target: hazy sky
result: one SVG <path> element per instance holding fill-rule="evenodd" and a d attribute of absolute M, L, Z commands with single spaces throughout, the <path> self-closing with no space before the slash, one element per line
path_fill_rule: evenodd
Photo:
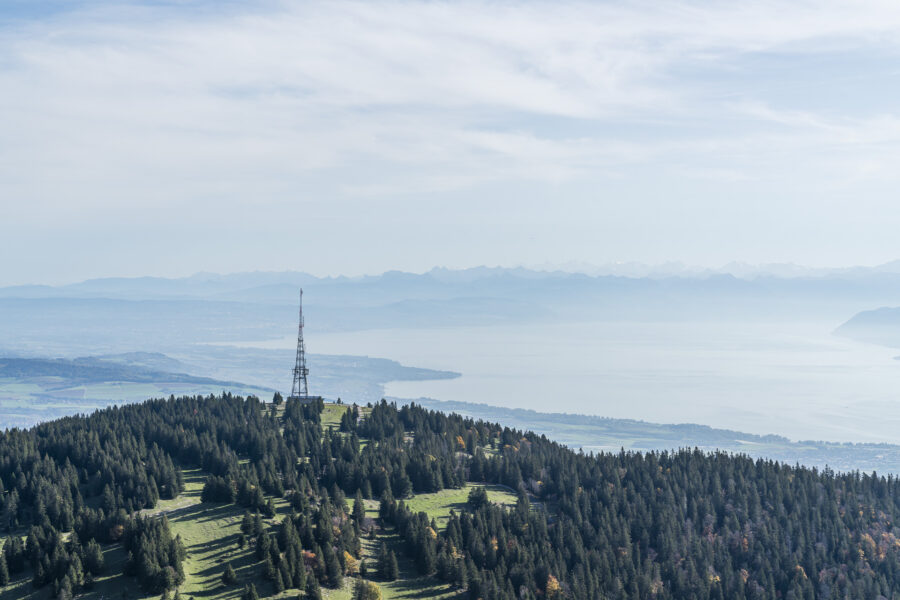
<path fill-rule="evenodd" d="M 299 269 L 319 274 L 493 264 L 679 260 L 692 264 L 785 261 L 814 265 L 872 264 L 900 258 L 900 3 L 891 1 L 679 2 L 194 2 L 187 0 L 145 3 L 3 0 L 0 14 L 0 284 L 68 281 L 103 275 L 182 275 L 201 270 Z"/>

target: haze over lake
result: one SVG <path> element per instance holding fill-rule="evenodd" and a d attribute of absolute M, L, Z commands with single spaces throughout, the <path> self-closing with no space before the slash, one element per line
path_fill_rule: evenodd
<path fill-rule="evenodd" d="M 897 442 L 900 423 L 900 360 L 900 311 L 876 309 L 900 305 L 900 264 L 825 272 L 807 271 L 793 278 L 761 274 L 745 279 L 726 274 L 640 278 L 492 268 L 457 271 L 438 269 L 421 274 L 392 272 L 363 278 L 319 278 L 299 272 L 204 275 L 183 279 L 102 279 L 65 286 L 30 286 L 0 289 L 0 327 L 7 356 L 49 358 L 156 352 L 181 362 L 175 372 L 284 390 L 294 358 L 298 289 L 306 288 L 308 348 L 312 355 L 375 357 L 400 361 L 401 365 L 462 373 L 460 378 L 430 381 L 390 364 L 356 386 L 334 387 L 336 371 L 312 368 L 311 390 L 364 402 L 380 397 L 384 382 L 402 378 L 383 389 L 388 396 L 483 403 L 488 405 L 646 420 L 658 423 L 694 423 L 758 434 L 777 433 L 796 440 Z M 242 347 L 270 348 L 247 353 Z M 342 370 L 341 380 L 354 379 Z"/>
<path fill-rule="evenodd" d="M 836 322 L 771 323 L 621 323 L 595 322 L 587 323 L 412 329 L 382 329 L 334 333 L 308 333 L 308 345 L 317 353 L 381 356 L 415 366 L 462 372 L 460 379 L 395 382 L 386 385 L 386 396 L 464 401 L 550 412 L 569 412 L 661 422 L 690 422 L 760 434 L 775 433 L 792 438 L 855 442 L 898 442 L 900 427 L 900 362 L 894 360 L 895 350 L 832 336 Z M 288 348 L 296 341 L 290 337 L 248 346 Z"/>

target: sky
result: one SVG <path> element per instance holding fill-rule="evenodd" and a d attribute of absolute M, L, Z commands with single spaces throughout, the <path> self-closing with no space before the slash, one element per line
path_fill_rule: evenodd
<path fill-rule="evenodd" d="M 0 284 L 59 283 L 100 276 L 185 275 L 199 271 L 300 270 L 320 275 L 492 265 L 602 264 L 617 261 L 715 266 L 734 261 L 832 266 L 876 264 L 900 258 L 900 104 L 900 6 L 895 1 L 623 2 L 452 1 L 278 2 L 268 0 L 135 2 L 3 0 L 0 17 Z"/>

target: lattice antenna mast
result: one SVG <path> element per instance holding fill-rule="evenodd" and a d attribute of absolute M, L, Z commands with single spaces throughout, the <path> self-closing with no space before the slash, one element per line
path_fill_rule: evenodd
<path fill-rule="evenodd" d="M 303 292 L 301 287 L 300 294 L 299 323 L 296 359 L 295 366 L 293 370 L 293 381 L 291 394 L 290 398 L 308 398 L 308 383 L 307 378 L 309 371 L 306 365 L 305 351 L 305 347 L 303 335 L 304 321 L 302 309 L 302 300 Z"/>

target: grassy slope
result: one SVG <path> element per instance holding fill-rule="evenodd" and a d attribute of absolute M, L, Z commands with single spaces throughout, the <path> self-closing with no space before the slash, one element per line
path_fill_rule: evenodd
<path fill-rule="evenodd" d="M 392 529 L 379 529 L 376 539 L 362 538 L 363 556 L 371 570 L 376 568 L 378 554 L 383 542 L 397 554 L 401 577 L 395 582 L 385 582 L 370 576 L 381 588 L 384 600 L 417 599 L 446 599 L 455 598 L 459 595 L 449 586 L 433 578 L 418 575 L 411 558 L 404 555 L 400 538 Z M 426 512 L 442 526 L 446 523 L 451 510 L 459 511 L 464 509 L 472 484 L 460 489 L 446 489 L 436 493 L 418 494 L 406 501 L 411 510 Z M 326 404 L 322 418 L 323 427 L 339 427 L 341 415 L 347 410 L 347 405 Z M 491 501 L 507 505 L 515 505 L 516 495 L 502 486 L 488 485 L 488 496 Z M 348 577 L 343 590 L 323 590 L 325 599 L 333 600 L 347 600 L 351 598 L 352 580 Z M 366 503 L 368 517 L 378 518 L 378 502 L 369 499 Z M 361 406 L 362 415 L 366 414 L 369 410 Z"/>
<path fill-rule="evenodd" d="M 333 427 L 339 429 L 341 416 L 345 413 L 349 406 L 345 404 L 325 403 L 322 415 L 322 424 L 323 428 Z M 361 411 L 365 414 L 369 410 L 362 406 Z"/>
<path fill-rule="evenodd" d="M 149 514 L 167 514 L 174 534 L 181 536 L 188 553 L 184 566 L 186 579 L 180 590 L 184 598 L 223 600 L 238 598 L 244 584 L 254 582 L 262 596 L 271 592 L 271 585 L 259 577 L 260 566 L 249 547 L 239 551 L 235 543 L 244 509 L 236 505 L 206 504 L 200 502 L 200 495 L 206 475 L 195 469 L 184 471 L 186 489 L 177 499 L 161 501 Z M 126 556 L 121 547 L 117 544 L 105 547 L 106 575 L 98 579 L 93 590 L 78 597 L 94 600 L 159 598 L 159 595 L 147 595 L 139 587 L 135 579 L 122 574 Z M 33 589 L 30 584 L 31 574 L 28 570 L 0 593 L 0 600 L 26 599 L 31 600 L 46 600 L 50 588 Z M 237 573 L 240 581 L 238 585 L 227 587 L 222 584 L 220 578 L 227 562 L 231 562 Z M 282 501 L 276 504 L 280 514 L 286 512 L 286 503 Z M 278 515 L 276 519 L 267 521 L 271 525 L 282 516 Z"/>
<path fill-rule="evenodd" d="M 470 484 L 460 489 L 445 489 L 434 493 L 418 494 L 406 501 L 407 506 L 414 512 L 425 512 L 437 521 L 439 527 L 444 527 L 452 510 L 458 513 L 465 509 L 469 494 L 473 487 L 487 487 L 489 500 L 494 503 L 510 506 L 515 506 L 517 498 L 515 493 L 503 486 L 490 484 L 486 486 L 478 484 Z"/>
<path fill-rule="evenodd" d="M 180 589 L 182 597 L 200 600 L 233 600 L 239 598 L 244 585 L 253 581 L 261 597 L 297 598 L 299 590 L 287 590 L 279 595 L 272 595 L 272 585 L 260 577 L 261 568 L 250 548 L 237 549 L 236 540 L 244 509 L 236 505 L 200 503 L 200 494 L 207 474 L 197 469 L 184 470 L 185 490 L 177 499 L 160 501 L 157 507 L 146 514 L 167 515 L 173 534 L 181 536 L 188 553 L 184 566 L 186 578 Z M 412 559 L 404 554 L 399 536 L 391 529 L 379 529 L 376 539 L 363 538 L 363 556 L 370 568 L 375 569 L 378 553 L 383 542 L 397 553 L 401 578 L 393 582 L 383 582 L 373 578 L 380 586 L 385 600 L 402 599 L 449 599 L 458 596 L 451 588 L 431 577 L 417 575 Z M 93 600 L 155 600 L 159 595 L 147 595 L 139 587 L 135 579 L 122 574 L 126 557 L 122 547 L 115 543 L 104 548 L 107 574 L 98 578 L 93 590 L 78 597 Z M 429 494 L 419 494 L 406 501 L 412 510 L 428 512 L 442 527 L 452 510 L 459 511 L 463 509 L 472 485 L 458 490 L 449 489 Z M 35 591 L 30 584 L 32 574 L 29 570 L 13 578 L 10 585 L 0 590 L 0 600 L 46 600 L 50 592 L 48 586 Z M 490 485 L 487 492 L 491 501 L 507 505 L 515 505 L 516 495 L 504 487 Z M 338 426 L 346 405 L 326 404 L 322 427 Z M 340 590 L 323 589 L 323 596 L 329 600 L 349 600 L 352 595 L 352 578 L 346 578 L 344 588 Z M 221 581 L 222 572 L 229 561 L 238 575 L 239 584 L 225 587 Z M 277 517 L 266 522 L 271 528 L 288 512 L 287 502 L 276 498 Z M 368 516 L 377 518 L 378 502 L 370 500 L 366 502 Z"/>
<path fill-rule="evenodd" d="M 371 569 L 376 569 L 377 557 L 383 542 L 397 554 L 400 568 L 400 578 L 393 582 L 383 582 L 374 577 L 369 578 L 380 585 L 384 600 L 405 599 L 446 599 L 455 598 L 459 595 L 449 586 L 433 578 L 417 575 L 413 560 L 404 554 L 400 538 L 392 529 L 379 530 L 376 539 L 362 538 L 363 556 Z M 459 490 L 448 489 L 435 493 L 417 495 L 407 501 L 408 506 L 414 511 L 424 511 L 437 520 L 439 526 L 443 527 L 447 520 L 451 510 L 459 511 L 463 509 L 471 489 L 478 486 L 469 485 Z M 489 485 L 487 490 L 490 501 L 510 506 L 515 505 L 516 495 L 501 486 Z M 352 581 L 348 579 L 344 590 L 327 590 L 325 596 L 331 600 L 350 600 Z M 366 501 L 368 516 L 374 518 L 378 517 L 378 501 Z"/>

